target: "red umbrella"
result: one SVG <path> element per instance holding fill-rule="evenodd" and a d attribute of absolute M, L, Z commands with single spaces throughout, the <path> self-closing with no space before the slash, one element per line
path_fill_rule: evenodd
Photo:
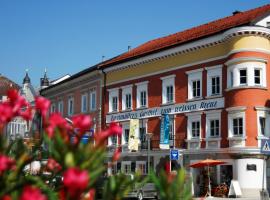
<path fill-rule="evenodd" d="M 208 194 L 210 198 L 211 196 L 212 198 L 211 193 L 210 177 L 210 172 L 209 167 L 212 166 L 220 165 L 226 163 L 226 162 L 218 160 L 207 159 L 203 160 L 202 160 L 198 162 L 194 163 L 188 166 L 195 168 L 199 168 L 207 166 L 208 170 L 208 182 L 209 180 L 208 190 L 209 190 L 207 194 L 206 195 Z"/>
<path fill-rule="evenodd" d="M 198 162 L 194 163 L 188 166 L 195 168 L 199 168 L 207 166 L 214 166 L 226 163 L 226 162 L 221 161 L 219 160 L 205 159 L 206 160 L 202 160 Z"/>

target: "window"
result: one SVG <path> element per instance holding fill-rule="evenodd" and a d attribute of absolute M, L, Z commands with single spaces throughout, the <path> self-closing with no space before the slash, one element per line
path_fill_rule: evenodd
<path fill-rule="evenodd" d="M 87 113 L 87 95 L 85 94 L 81 96 L 81 112 L 85 113 L 86 111 Z"/>
<path fill-rule="evenodd" d="M 140 107 L 146 107 L 146 91 L 141 91 L 140 94 Z"/>
<path fill-rule="evenodd" d="M 210 137 L 217 137 L 221 134 L 219 134 L 220 132 L 219 128 L 220 124 L 220 121 L 217 119 L 213 120 L 210 120 Z"/>
<path fill-rule="evenodd" d="M 243 118 L 234 118 L 233 121 L 233 135 L 236 136 L 242 136 L 243 134 Z"/>
<path fill-rule="evenodd" d="M 230 71 L 230 86 L 233 87 L 235 85 L 233 84 L 234 80 L 233 71 Z"/>
<path fill-rule="evenodd" d="M 56 107 L 55 103 L 52 103 L 51 106 L 51 110 L 50 111 L 51 113 L 55 113 L 56 111 Z"/>
<path fill-rule="evenodd" d="M 246 143 L 246 133 L 245 116 L 245 112 L 247 108 L 248 107 L 242 106 L 235 106 L 237 107 L 232 107 L 226 108 L 226 110 L 228 113 L 228 134 L 229 146 L 232 147 L 244 147 Z"/>
<path fill-rule="evenodd" d="M 162 82 L 162 104 L 173 103 L 175 100 L 174 87 L 175 89 L 175 75 L 172 75 L 164 77 L 161 78 Z"/>
<path fill-rule="evenodd" d="M 126 109 L 131 109 L 131 94 L 126 94 L 126 100 L 125 101 L 126 105 Z"/>
<path fill-rule="evenodd" d="M 74 98 L 73 97 L 69 97 L 68 102 L 68 114 L 69 116 L 74 114 Z"/>
<path fill-rule="evenodd" d="M 119 90 L 118 88 L 114 88 L 114 89 L 107 90 L 109 91 L 109 112 L 117 112 L 118 110 L 118 98 Z"/>
<path fill-rule="evenodd" d="M 146 162 L 142 161 L 137 161 L 136 164 L 136 171 L 142 174 L 143 175 L 147 174 L 146 173 Z"/>
<path fill-rule="evenodd" d="M 122 162 L 122 170 L 124 174 L 130 174 L 131 172 L 131 162 L 125 161 L 127 162 Z"/>
<path fill-rule="evenodd" d="M 200 137 L 200 121 L 193 121 L 192 123 L 192 127 L 191 131 L 192 133 L 192 137 L 195 138 Z"/>
<path fill-rule="evenodd" d="M 117 97 L 113 97 L 112 100 L 112 111 L 117 111 L 118 109 L 118 98 Z"/>
<path fill-rule="evenodd" d="M 146 108 L 147 106 L 147 100 L 148 96 L 147 98 L 148 85 L 148 81 L 139 83 L 136 84 L 137 88 L 137 92 L 136 105 L 137 103 L 136 107 L 139 108 Z"/>
<path fill-rule="evenodd" d="M 220 94 L 220 77 L 218 76 L 216 77 L 212 77 L 212 95 L 216 95 Z"/>
<path fill-rule="evenodd" d="M 239 70 L 240 78 L 240 84 L 247 84 L 247 69 L 241 69 Z"/>
<path fill-rule="evenodd" d="M 222 84 L 222 65 L 218 65 L 216 66 L 207 67 L 205 68 L 207 71 L 207 94 L 208 98 L 210 96 L 219 95 L 221 94 Z"/>
<path fill-rule="evenodd" d="M 58 112 L 62 114 L 63 114 L 63 101 L 59 101 L 58 104 Z"/>
<path fill-rule="evenodd" d="M 170 147 L 174 148 L 175 144 L 175 139 L 174 124 L 174 115 L 169 115 L 170 120 L 169 123 L 170 121 L 169 128 L 169 139 Z"/>
<path fill-rule="evenodd" d="M 89 99 L 90 105 L 90 111 L 92 111 L 96 110 L 96 91 L 91 91 L 90 94 L 90 101 Z M 117 108 L 116 109 L 117 111 Z"/>
<path fill-rule="evenodd" d="M 228 89 L 234 88 L 245 87 L 265 87 L 267 86 L 266 81 L 267 83 L 266 70 L 266 60 L 262 58 L 236 58 L 227 62 L 226 65 L 228 65 L 227 72 L 228 79 L 227 84 Z M 247 60 L 247 59 L 251 59 L 252 60 Z M 245 62 L 242 61 L 245 60 Z"/>
<path fill-rule="evenodd" d="M 259 119 L 260 129 L 260 134 L 265 136 L 266 121 L 266 118 L 265 117 L 261 117 L 260 115 Z"/>
<path fill-rule="evenodd" d="M 140 127 L 139 130 L 139 135 L 140 133 L 139 138 L 141 143 L 142 143 L 146 141 L 146 127 Z"/>
<path fill-rule="evenodd" d="M 260 85 L 261 83 L 261 70 L 259 69 L 255 69 L 254 72 L 254 83 Z"/>
<path fill-rule="evenodd" d="M 129 131 L 131 130 L 127 129 L 124 129 L 124 140 L 123 144 L 128 144 L 129 138 Z"/>
<path fill-rule="evenodd" d="M 195 80 L 193 81 L 192 82 L 192 94 L 193 98 L 197 98 L 201 96 L 200 80 Z"/>
<path fill-rule="evenodd" d="M 186 73 L 188 76 L 188 99 L 194 99 L 201 98 L 202 94 L 202 74 L 203 68 L 200 68 L 200 69 L 189 71 L 186 72 Z M 211 84 L 208 84 L 208 88 L 210 85 Z M 210 80 L 209 78 L 208 80 Z M 209 95 L 211 95 L 210 93 Z"/>
<path fill-rule="evenodd" d="M 132 109 L 132 85 L 129 85 L 122 87 L 122 110 L 127 110 Z"/>
<path fill-rule="evenodd" d="M 116 146 L 117 144 L 117 136 L 113 135 L 115 136 L 112 136 L 110 137 L 111 145 Z"/>
<path fill-rule="evenodd" d="M 173 86 L 171 85 L 169 86 L 167 86 L 166 89 L 166 102 L 169 103 L 173 102 L 173 94 L 174 96 L 173 91 Z"/>

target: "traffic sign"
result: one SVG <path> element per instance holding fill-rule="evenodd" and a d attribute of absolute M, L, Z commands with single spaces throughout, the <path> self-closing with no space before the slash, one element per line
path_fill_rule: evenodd
<path fill-rule="evenodd" d="M 179 160 L 179 151 L 175 149 L 171 149 L 170 152 L 170 160 Z"/>
<path fill-rule="evenodd" d="M 261 142 L 261 153 L 263 154 L 270 155 L 270 139 L 262 139 Z"/>

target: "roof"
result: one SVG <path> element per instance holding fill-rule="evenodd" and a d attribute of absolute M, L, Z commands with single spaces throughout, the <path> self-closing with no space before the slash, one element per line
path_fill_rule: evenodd
<path fill-rule="evenodd" d="M 108 67 L 109 66 L 127 61 L 153 53 L 173 47 L 195 40 L 210 36 L 234 27 L 250 24 L 254 21 L 265 16 L 265 15 L 269 14 L 270 10 L 270 4 L 250 10 L 243 12 L 234 12 L 234 15 L 233 15 L 213 21 L 202 25 L 173 34 L 163 37 L 149 41 L 137 47 L 114 58 L 104 62 L 99 65 L 100 68 Z"/>
<path fill-rule="evenodd" d="M 0 74 L 0 96 L 5 95 L 6 95 L 7 91 L 10 89 L 14 89 L 19 90 L 20 88 L 20 86 L 11 80 L 4 76 Z"/>
<path fill-rule="evenodd" d="M 74 79 L 86 74 L 91 72 L 97 69 L 97 65 L 93 65 L 95 66 L 91 66 L 71 76 L 70 77 L 63 80 L 57 83 L 50 85 L 50 86 L 40 90 L 40 94 L 41 94 L 46 91 L 57 86 L 61 85 Z"/>

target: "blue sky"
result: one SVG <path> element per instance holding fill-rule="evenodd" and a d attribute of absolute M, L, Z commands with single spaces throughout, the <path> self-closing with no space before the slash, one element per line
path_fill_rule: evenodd
<path fill-rule="evenodd" d="M 29 73 L 33 85 L 38 86 L 40 77 L 43 76 L 44 68 L 47 68 L 49 78 L 52 80 L 67 74 L 73 74 L 78 72 L 101 61 L 103 55 L 108 59 L 126 51 L 128 46 L 135 47 L 149 40 L 167 35 L 229 15 L 236 10 L 246 10 L 267 4 L 270 0 L 193 0 L 193 1 L 181 0 L 88 0 L 0 0 L 0 73 L 6 76 L 21 85 L 25 73 L 25 69 L 29 69 Z"/>

